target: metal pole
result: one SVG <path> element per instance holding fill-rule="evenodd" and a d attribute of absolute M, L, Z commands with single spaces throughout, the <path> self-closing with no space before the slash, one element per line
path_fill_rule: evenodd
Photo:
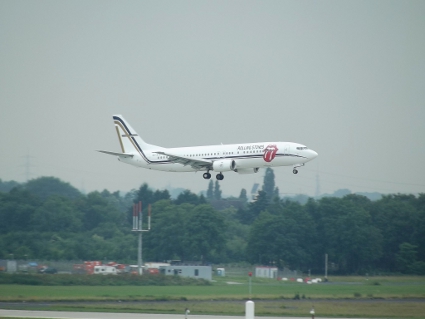
<path fill-rule="evenodd" d="M 327 281 L 328 267 L 328 254 L 325 254 L 325 278 Z"/>
<path fill-rule="evenodd" d="M 138 249 L 138 274 L 141 275 L 142 275 L 142 267 L 141 269 L 142 261 L 142 232 L 139 232 Z"/>
<path fill-rule="evenodd" d="M 142 275 L 142 203 L 143 202 L 139 201 L 139 223 L 138 228 L 139 234 L 138 253 L 138 274 L 141 275 Z"/>
<path fill-rule="evenodd" d="M 143 221 L 142 202 L 140 201 L 136 204 L 134 204 L 133 209 L 133 230 L 131 230 L 139 233 L 138 244 L 138 274 L 141 275 L 143 274 L 143 270 L 142 266 L 143 262 L 142 247 L 142 232 L 145 231 L 149 231 L 151 226 L 151 206 L 149 203 L 148 208 L 148 229 L 143 230 Z"/>
<path fill-rule="evenodd" d="M 249 277 L 249 299 L 251 299 L 252 291 L 252 286 L 251 282 L 252 272 L 250 272 L 248 273 Z"/>

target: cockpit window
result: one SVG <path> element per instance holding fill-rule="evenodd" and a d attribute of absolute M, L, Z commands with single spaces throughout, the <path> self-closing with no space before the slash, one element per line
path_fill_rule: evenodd
<path fill-rule="evenodd" d="M 306 147 L 297 147 L 297 150 L 305 150 L 309 148 Z"/>

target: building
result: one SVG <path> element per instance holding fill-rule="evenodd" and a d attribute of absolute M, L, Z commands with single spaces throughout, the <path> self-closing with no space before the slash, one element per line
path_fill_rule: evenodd
<path fill-rule="evenodd" d="M 210 266 L 184 266 L 172 265 L 170 266 L 160 266 L 159 268 L 161 273 L 165 275 L 175 275 L 185 277 L 195 278 L 199 279 L 212 280 L 212 267 Z"/>
<path fill-rule="evenodd" d="M 276 279 L 278 278 L 278 269 L 279 268 L 275 267 L 260 266 L 255 268 L 255 277 L 267 278 Z"/>

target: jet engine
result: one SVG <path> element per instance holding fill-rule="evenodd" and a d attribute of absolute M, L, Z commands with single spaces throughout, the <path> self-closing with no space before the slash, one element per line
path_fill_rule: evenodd
<path fill-rule="evenodd" d="M 258 172 L 259 170 L 259 168 L 252 168 L 250 169 L 235 169 L 234 171 L 238 173 L 239 174 L 253 174 Z"/>
<path fill-rule="evenodd" d="M 222 172 L 227 171 L 231 171 L 235 169 L 235 164 L 234 160 L 224 159 L 222 160 L 217 160 L 213 162 L 213 170 L 216 171 Z"/>

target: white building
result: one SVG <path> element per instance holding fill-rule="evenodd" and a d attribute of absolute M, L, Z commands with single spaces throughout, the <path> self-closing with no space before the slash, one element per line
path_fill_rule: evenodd
<path fill-rule="evenodd" d="M 278 275 L 278 268 L 276 267 L 259 266 L 255 268 L 255 277 L 268 278 L 277 279 Z"/>
<path fill-rule="evenodd" d="M 207 280 L 212 280 L 212 267 L 210 266 L 184 266 L 173 265 L 169 266 L 160 266 L 159 268 L 161 273 L 165 275 L 176 275 L 184 277 L 197 278 L 199 278 Z"/>
<path fill-rule="evenodd" d="M 113 266 L 107 266 L 104 265 L 100 266 L 96 266 L 95 265 L 93 274 L 111 275 L 116 275 L 117 273 L 116 268 Z"/>

